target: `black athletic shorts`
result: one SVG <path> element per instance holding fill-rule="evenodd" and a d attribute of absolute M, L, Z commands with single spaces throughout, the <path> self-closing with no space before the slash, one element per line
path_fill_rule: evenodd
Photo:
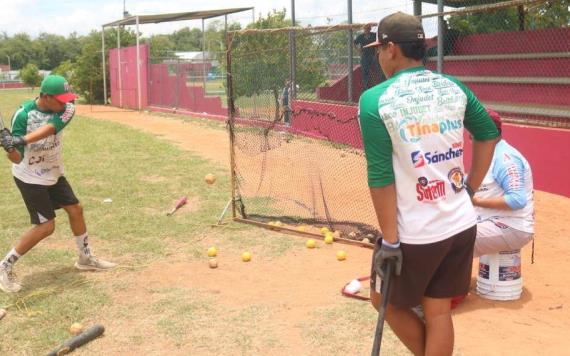
<path fill-rule="evenodd" d="M 401 243 L 403 258 L 401 276 L 392 276 L 392 283 L 389 302 L 393 305 L 403 307 L 413 307 L 419 305 L 424 296 L 434 298 L 449 298 L 467 294 L 469 290 L 472 267 L 472 263 L 476 233 L 476 224 L 474 226 L 442 241 L 422 245 Z M 379 288 L 374 266 L 374 256 L 382 241 L 378 238 L 372 259 L 371 288 L 379 293 Z"/>
<path fill-rule="evenodd" d="M 65 206 L 78 204 L 79 202 L 65 177 L 61 176 L 55 184 L 51 186 L 24 183 L 20 179 L 14 178 L 16 184 L 20 191 L 30 216 L 31 223 L 36 225 L 44 223 L 55 218 L 55 210 Z"/>

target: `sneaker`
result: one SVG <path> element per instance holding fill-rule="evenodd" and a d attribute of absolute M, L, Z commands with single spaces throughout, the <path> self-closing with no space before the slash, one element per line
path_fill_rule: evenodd
<path fill-rule="evenodd" d="M 4 268 L 0 268 L 0 289 L 7 293 L 16 293 L 20 291 L 22 287 L 18 282 L 14 273 L 13 273 L 11 267 L 10 269 Z"/>
<path fill-rule="evenodd" d="M 103 270 L 112 269 L 118 265 L 115 263 L 106 261 L 98 258 L 94 256 L 87 257 L 80 257 L 75 264 L 75 268 L 79 270 Z"/>

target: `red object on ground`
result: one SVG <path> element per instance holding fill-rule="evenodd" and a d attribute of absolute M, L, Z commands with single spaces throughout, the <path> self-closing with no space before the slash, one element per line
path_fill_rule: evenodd
<path fill-rule="evenodd" d="M 453 297 L 451 300 L 451 309 L 455 309 L 466 297 L 468 295 L 461 295 L 459 296 Z"/>

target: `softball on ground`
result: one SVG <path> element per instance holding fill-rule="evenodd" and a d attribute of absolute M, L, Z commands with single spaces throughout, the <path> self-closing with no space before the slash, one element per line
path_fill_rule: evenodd
<path fill-rule="evenodd" d="M 215 258 L 211 258 L 209 261 L 209 267 L 213 269 L 217 268 L 218 267 L 218 263 L 216 259 Z"/>
<path fill-rule="evenodd" d="M 339 250 L 336 254 L 337 260 L 342 261 L 344 261 L 347 257 L 347 253 L 345 251 L 341 250 Z"/>
<path fill-rule="evenodd" d="M 334 237 L 333 233 L 329 232 L 325 234 L 324 241 L 327 244 L 332 244 L 334 240 Z"/>
<path fill-rule="evenodd" d="M 308 239 L 306 242 L 306 247 L 310 249 L 311 249 L 315 248 L 316 244 L 315 240 L 311 239 Z"/>
<path fill-rule="evenodd" d="M 305 232 L 306 231 L 306 227 L 302 225 L 300 226 L 299 227 L 298 225 L 297 230 L 301 232 Z"/>
<path fill-rule="evenodd" d="M 205 182 L 210 185 L 214 184 L 216 180 L 216 176 L 213 174 L 210 173 L 205 176 Z"/>
<path fill-rule="evenodd" d="M 370 240 L 367 238 L 363 238 L 362 241 L 364 243 L 370 243 Z"/>
<path fill-rule="evenodd" d="M 217 256 L 217 248 L 215 247 L 210 247 L 209 249 L 208 247 L 207 253 L 208 257 L 213 257 Z"/>
<path fill-rule="evenodd" d="M 83 330 L 84 328 L 82 324 L 80 323 L 73 323 L 70 327 L 69 331 L 71 335 L 76 335 L 80 334 Z"/>
<path fill-rule="evenodd" d="M 250 252 L 243 252 L 241 256 L 243 262 L 247 262 L 251 261 L 252 256 Z"/>
<path fill-rule="evenodd" d="M 321 234 L 325 235 L 328 231 L 329 232 L 331 231 L 326 227 L 322 227 L 320 230 Z"/>
<path fill-rule="evenodd" d="M 276 227 L 279 227 L 283 226 L 283 223 L 279 221 L 276 221 L 275 224 Z"/>

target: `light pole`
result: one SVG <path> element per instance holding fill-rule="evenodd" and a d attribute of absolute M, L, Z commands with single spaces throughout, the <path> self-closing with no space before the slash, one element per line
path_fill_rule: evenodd
<path fill-rule="evenodd" d="M 10 56 L 8 55 L 5 56 L 8 58 L 8 71 L 11 71 L 11 69 Z"/>

